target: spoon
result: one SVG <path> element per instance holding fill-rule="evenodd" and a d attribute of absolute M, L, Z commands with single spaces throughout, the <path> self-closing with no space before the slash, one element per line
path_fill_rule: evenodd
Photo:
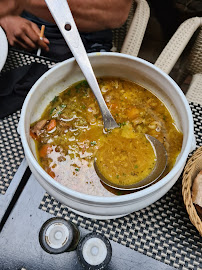
<path fill-rule="evenodd" d="M 45 0 L 46 3 L 55 21 L 70 49 L 83 73 L 90 87 L 94 94 L 100 108 L 103 119 L 104 125 L 104 130 L 113 129 L 119 127 L 108 108 L 102 95 L 97 81 L 84 46 L 77 28 L 70 9 L 66 0 Z M 144 185 L 151 181 L 155 181 L 162 174 L 165 169 L 167 162 L 167 156 L 166 151 L 163 145 L 156 139 L 150 135 L 146 135 L 148 139 L 151 143 L 155 151 L 157 160 L 155 167 L 151 174 L 143 180 L 141 181 Z M 110 182 L 102 176 L 96 165 L 96 159 L 94 163 L 97 174 L 101 180 L 108 185 L 112 186 L 119 189 L 128 189 L 127 186 L 119 187 Z M 129 189 L 136 189 L 138 185 L 137 183 L 134 187 L 129 187 Z"/>

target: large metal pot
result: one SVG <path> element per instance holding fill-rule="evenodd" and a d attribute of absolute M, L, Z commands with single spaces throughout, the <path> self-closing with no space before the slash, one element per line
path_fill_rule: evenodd
<path fill-rule="evenodd" d="M 183 169 L 188 155 L 195 147 L 195 140 L 194 136 L 192 114 L 188 103 L 184 95 L 178 86 L 169 76 L 153 65 L 139 58 L 117 53 L 94 53 L 89 55 L 90 61 L 97 77 L 104 76 L 115 76 L 125 78 L 135 82 L 145 87 L 154 93 L 164 102 L 176 121 L 177 125 L 183 131 L 183 143 L 181 152 L 172 170 L 162 179 L 156 183 L 144 189 L 134 193 L 126 195 L 109 197 L 102 197 L 87 195 L 74 191 L 63 186 L 50 177 L 37 162 L 34 143 L 29 135 L 30 123 L 39 119 L 46 106 L 53 98 L 56 95 L 74 83 L 83 79 L 83 75 L 74 58 L 72 58 L 57 65 L 43 75 L 34 85 L 27 96 L 22 109 L 19 127 L 21 138 L 25 153 L 26 158 L 31 170 L 39 182 L 47 191 L 50 194 L 70 208 L 84 216 L 102 219 L 120 216 L 139 210 L 151 204 L 160 198 L 175 184 Z"/>

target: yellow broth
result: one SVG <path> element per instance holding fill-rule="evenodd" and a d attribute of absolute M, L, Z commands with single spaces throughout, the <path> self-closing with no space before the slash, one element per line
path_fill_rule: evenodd
<path fill-rule="evenodd" d="M 47 173 L 60 183 L 74 190 L 88 194 L 102 196 L 113 196 L 112 192 L 106 189 L 101 183 L 93 168 L 93 162 L 99 148 L 102 151 L 103 142 L 110 138 L 113 141 L 112 137 L 103 133 L 103 124 L 102 117 L 97 102 L 86 81 L 83 81 L 73 85 L 61 93 L 52 100 L 45 110 L 40 120 L 32 124 L 30 130 L 31 137 L 35 139 L 38 161 Z M 177 129 L 174 121 L 166 107 L 156 96 L 146 89 L 130 81 L 118 78 L 99 78 L 98 81 L 104 98 L 116 122 L 120 124 L 120 130 L 125 135 L 125 139 L 134 140 L 129 136 L 139 136 L 144 134 L 148 134 L 155 137 L 164 144 L 168 155 L 168 163 L 164 175 L 168 173 L 172 168 L 181 150 L 183 136 L 181 132 Z M 146 153 L 139 151 L 141 157 L 137 157 L 134 165 L 132 164 L 130 168 L 123 171 L 114 171 L 114 177 L 118 180 L 121 174 L 124 179 L 127 179 L 124 174 L 128 175 L 128 179 L 135 175 Z M 133 153 L 129 142 L 124 149 L 129 153 Z M 109 151 L 105 153 L 103 149 L 103 158 L 110 159 Z M 155 161 L 152 156 L 151 163 Z M 148 168 L 152 167 L 150 163 Z"/>
<path fill-rule="evenodd" d="M 134 184 L 141 181 L 149 175 L 152 171 L 154 167 L 156 162 L 156 158 L 154 150 L 151 144 L 147 139 L 143 133 L 135 133 L 131 125 L 127 123 L 127 124 L 120 128 L 115 129 L 106 134 L 97 152 L 96 157 L 96 164 L 99 171 L 107 180 L 117 185 L 125 186 Z"/>

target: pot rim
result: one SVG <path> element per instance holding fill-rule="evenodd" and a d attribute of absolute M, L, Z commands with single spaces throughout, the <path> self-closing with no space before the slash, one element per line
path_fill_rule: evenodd
<path fill-rule="evenodd" d="M 169 182 L 178 172 L 180 168 L 184 167 L 188 155 L 191 150 L 191 146 L 194 138 L 194 128 L 191 110 L 187 100 L 181 89 L 171 77 L 160 69 L 154 65 L 143 59 L 133 56 L 120 53 L 112 52 L 101 52 L 97 53 L 88 53 L 89 58 L 103 56 L 110 56 L 122 58 L 126 58 L 144 64 L 149 67 L 153 69 L 163 77 L 168 80 L 175 90 L 179 97 L 183 102 L 186 112 L 188 120 L 188 129 L 189 131 L 186 145 L 185 146 L 180 158 L 175 165 L 167 175 L 159 181 L 139 191 L 130 194 L 119 196 L 106 197 L 102 196 L 89 195 L 75 191 L 57 182 L 50 176 L 49 176 L 36 160 L 29 146 L 28 142 L 26 138 L 25 125 L 25 118 L 27 109 L 29 109 L 29 103 L 31 99 L 33 94 L 36 90 L 39 84 L 49 75 L 53 73 L 56 69 L 60 68 L 65 65 L 76 61 L 74 57 L 66 60 L 58 64 L 42 75 L 32 87 L 29 92 L 25 100 L 22 108 L 20 120 L 19 125 L 19 129 L 22 143 L 24 148 L 25 154 L 29 159 L 32 163 L 34 167 L 43 178 L 49 185 L 53 185 L 57 189 L 70 196 L 82 199 L 82 201 L 86 201 L 96 203 L 104 203 L 104 204 L 120 202 L 125 202 L 144 197 L 156 191 L 161 188 Z"/>

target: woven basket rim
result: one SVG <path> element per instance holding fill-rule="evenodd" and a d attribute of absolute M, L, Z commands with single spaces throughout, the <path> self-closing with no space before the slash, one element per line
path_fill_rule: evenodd
<path fill-rule="evenodd" d="M 202 237 L 202 222 L 197 212 L 192 200 L 191 193 L 191 189 L 193 180 L 192 177 L 193 173 L 195 170 L 195 164 L 197 160 L 202 158 L 202 147 L 199 147 L 193 154 L 189 159 L 185 167 L 183 175 L 182 186 L 182 193 L 185 206 L 189 216 L 190 220 L 199 232 Z"/>

